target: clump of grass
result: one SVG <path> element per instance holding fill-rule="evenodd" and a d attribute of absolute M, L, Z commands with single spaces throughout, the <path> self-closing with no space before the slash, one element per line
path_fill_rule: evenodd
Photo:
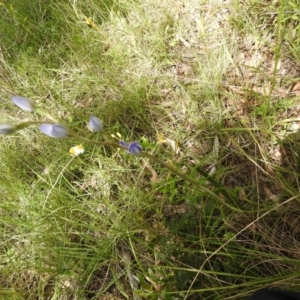
<path fill-rule="evenodd" d="M 204 299 L 242 299 L 263 286 L 298 289 L 298 202 L 299 176 L 297 142 L 294 131 L 298 100 L 292 92 L 297 79 L 298 66 L 286 77 L 291 62 L 297 64 L 297 2 L 282 3 L 246 2 L 241 10 L 238 2 L 194 1 L 99 1 L 88 0 L 84 3 L 52 1 L 36 4 L 26 1 L 1 2 L 0 28 L 4 34 L 0 55 L 2 118 L 12 123 L 28 120 L 29 115 L 8 104 L 12 95 L 22 95 L 29 98 L 86 139 L 100 141 L 101 137 L 87 131 L 86 121 L 90 115 L 101 117 L 107 137 L 120 132 L 125 141 L 140 140 L 146 150 L 158 159 L 152 161 L 150 156 L 133 157 L 114 148 L 104 148 L 94 144 L 84 144 L 85 152 L 77 157 L 71 157 L 68 150 L 78 142 L 74 139 L 54 140 L 42 135 L 33 127 L 25 128 L 10 136 L 1 137 L 1 165 L 0 186 L 2 197 L 0 207 L 2 274 L 0 295 L 6 299 L 101 299 L 112 297 L 116 299 Z M 174 165 L 193 179 L 178 177 Z M 32 121 L 40 121 L 38 115 L 32 114 Z M 211 175 L 208 180 L 203 171 Z"/>

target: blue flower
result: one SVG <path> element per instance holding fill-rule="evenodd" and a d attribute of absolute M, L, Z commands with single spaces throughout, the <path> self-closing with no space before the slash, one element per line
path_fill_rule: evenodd
<path fill-rule="evenodd" d="M 59 124 L 50 124 L 44 123 L 46 124 L 41 124 L 39 127 L 42 132 L 47 135 L 54 138 L 61 138 L 66 137 L 69 135 L 69 131 L 68 128 L 63 125 Z"/>
<path fill-rule="evenodd" d="M 136 141 L 131 143 L 128 143 L 121 141 L 119 143 L 121 146 L 126 148 L 128 152 L 129 153 L 133 155 L 138 155 L 142 151 L 142 147 L 140 143 Z"/>
<path fill-rule="evenodd" d="M 32 112 L 35 110 L 35 104 L 30 100 L 26 98 L 19 96 L 13 96 L 12 99 L 13 103 L 20 108 L 25 111 Z"/>
<path fill-rule="evenodd" d="M 7 135 L 14 133 L 17 129 L 16 125 L 9 123 L 1 123 L 0 126 L 0 134 Z"/>
<path fill-rule="evenodd" d="M 102 130 L 103 128 L 103 122 L 98 118 L 94 116 L 92 116 L 91 115 L 90 120 L 88 124 L 89 129 L 93 132 L 98 132 Z"/>

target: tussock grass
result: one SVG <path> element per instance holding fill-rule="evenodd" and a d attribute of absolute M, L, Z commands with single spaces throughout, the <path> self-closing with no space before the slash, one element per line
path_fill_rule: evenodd
<path fill-rule="evenodd" d="M 142 140 L 145 149 L 163 161 L 178 167 L 200 183 L 206 190 L 201 189 L 145 157 L 133 157 L 122 151 L 85 144 L 85 154 L 77 157 L 70 157 L 69 149 L 78 143 L 75 139 L 53 140 L 43 135 L 33 126 L 10 136 L 1 137 L 0 213 L 1 235 L 1 281 L 0 298 L 7 299 L 206 299 L 243 299 L 261 287 L 277 287 L 299 290 L 299 198 L 298 120 L 299 94 L 295 87 L 299 79 L 299 14 L 297 1 L 284 2 L 254 1 L 177 1 L 173 0 L 121 1 L 52 1 L 36 3 L 10 0 L 0 2 L 0 29 L 4 34 L 0 44 L 1 119 L 17 122 L 21 119 L 41 120 L 37 115 L 21 112 L 9 102 L 12 95 L 28 97 L 85 138 L 102 139 L 86 130 L 86 121 L 91 114 L 104 120 L 106 137 L 119 132 L 125 141 Z M 212 180 L 202 177 L 201 170 L 210 173 Z M 173 149 L 177 142 L 180 150 Z"/>

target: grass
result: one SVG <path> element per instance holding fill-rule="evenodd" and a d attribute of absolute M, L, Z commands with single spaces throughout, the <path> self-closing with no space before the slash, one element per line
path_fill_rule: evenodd
<path fill-rule="evenodd" d="M 117 149 L 84 143 L 85 153 L 77 157 L 70 157 L 69 149 L 81 142 L 75 139 L 53 139 L 42 135 L 36 127 L 25 128 L 12 135 L 1 137 L 0 214 L 1 257 L 0 298 L 7 299 L 205 299 L 244 299 L 261 287 L 276 287 L 299 290 L 299 153 L 298 138 L 299 92 L 295 85 L 299 82 L 299 1 L 216 1 L 173 1 L 169 0 L 125 1 L 120 0 L 52 1 L 40 2 L 7 0 L 0 2 L 0 31 L 4 32 L 0 49 L 0 113 L 3 121 L 42 120 L 38 115 L 23 112 L 11 104 L 10 96 L 20 95 L 31 99 L 85 138 L 102 141 L 102 136 L 87 131 L 86 122 L 91 114 L 104 120 L 106 137 L 119 132 L 125 141 L 142 140 L 145 150 L 155 156 L 131 156 Z M 166 164 L 191 177 L 178 176 Z"/>

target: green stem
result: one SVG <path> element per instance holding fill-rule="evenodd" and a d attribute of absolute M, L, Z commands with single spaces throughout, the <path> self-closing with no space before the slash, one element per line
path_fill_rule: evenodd
<path fill-rule="evenodd" d="M 189 182 L 198 188 L 206 193 L 211 195 L 215 198 L 220 199 L 216 194 L 209 189 L 204 186 L 197 180 L 187 175 L 181 171 L 167 163 L 164 162 L 155 156 L 149 153 L 142 151 L 139 156 L 145 157 L 159 164 L 186 181 Z M 70 131 L 70 136 L 71 136 L 83 142 L 99 146 L 108 146 L 125 150 L 127 149 L 117 143 L 111 142 L 100 142 L 87 139 L 80 136 L 74 132 Z M 227 200 L 231 202 L 232 198 L 225 188 L 223 187 L 208 174 L 202 170 L 198 170 L 200 174 L 206 178 L 213 186 L 219 189 L 219 191 Z M 230 208 L 236 210 L 236 209 L 228 204 L 223 203 L 227 206 L 230 206 Z"/>
<path fill-rule="evenodd" d="M 204 186 L 197 180 L 187 175 L 178 169 L 174 167 L 169 164 L 162 161 L 155 156 L 149 153 L 141 151 L 140 156 L 147 158 L 159 164 L 184 180 L 190 183 L 206 193 L 209 194 L 219 201 L 221 200 L 223 204 L 229 207 L 233 210 L 237 210 L 237 208 L 231 206 L 230 204 L 223 201 L 222 197 L 218 197 L 214 192 Z M 69 136 L 74 138 L 85 143 L 92 144 L 98 146 L 107 146 L 121 149 L 126 150 L 126 148 L 117 143 L 108 141 L 100 142 L 92 140 L 85 138 L 70 130 L 69 131 Z M 217 188 L 222 195 L 226 199 L 230 202 L 233 200 L 231 196 L 226 189 L 222 186 L 203 170 L 199 169 L 199 173 L 207 180 L 216 188 Z M 30 121 L 28 122 L 24 122 L 17 125 L 17 129 L 21 129 L 33 125 L 37 125 L 47 123 L 44 121 Z M 43 115 L 47 115 L 47 117 L 51 120 L 53 124 L 57 123 L 55 119 L 46 112 L 45 111 L 37 110 L 37 112 Z"/>
<path fill-rule="evenodd" d="M 35 112 L 51 120 L 51 121 L 55 123 L 59 123 L 58 120 L 57 120 L 51 115 L 46 111 L 42 109 L 37 107 L 36 109 L 35 107 Z"/>
<path fill-rule="evenodd" d="M 218 199 L 220 198 L 218 197 L 217 197 L 215 193 L 214 193 L 210 190 L 202 185 L 199 181 L 187 175 L 181 171 L 174 167 L 169 164 L 162 161 L 156 157 L 146 152 L 141 152 L 140 156 L 149 158 L 151 160 L 156 162 L 181 178 L 186 181 L 189 182 L 203 191 L 212 195 Z M 204 171 L 200 169 L 199 168 L 198 172 L 215 187 L 219 189 L 219 191 L 227 200 L 231 202 L 232 201 L 232 197 L 231 196 L 224 187 L 223 187 L 208 174 Z M 230 206 L 230 208 L 234 209 L 234 208 Z"/>

